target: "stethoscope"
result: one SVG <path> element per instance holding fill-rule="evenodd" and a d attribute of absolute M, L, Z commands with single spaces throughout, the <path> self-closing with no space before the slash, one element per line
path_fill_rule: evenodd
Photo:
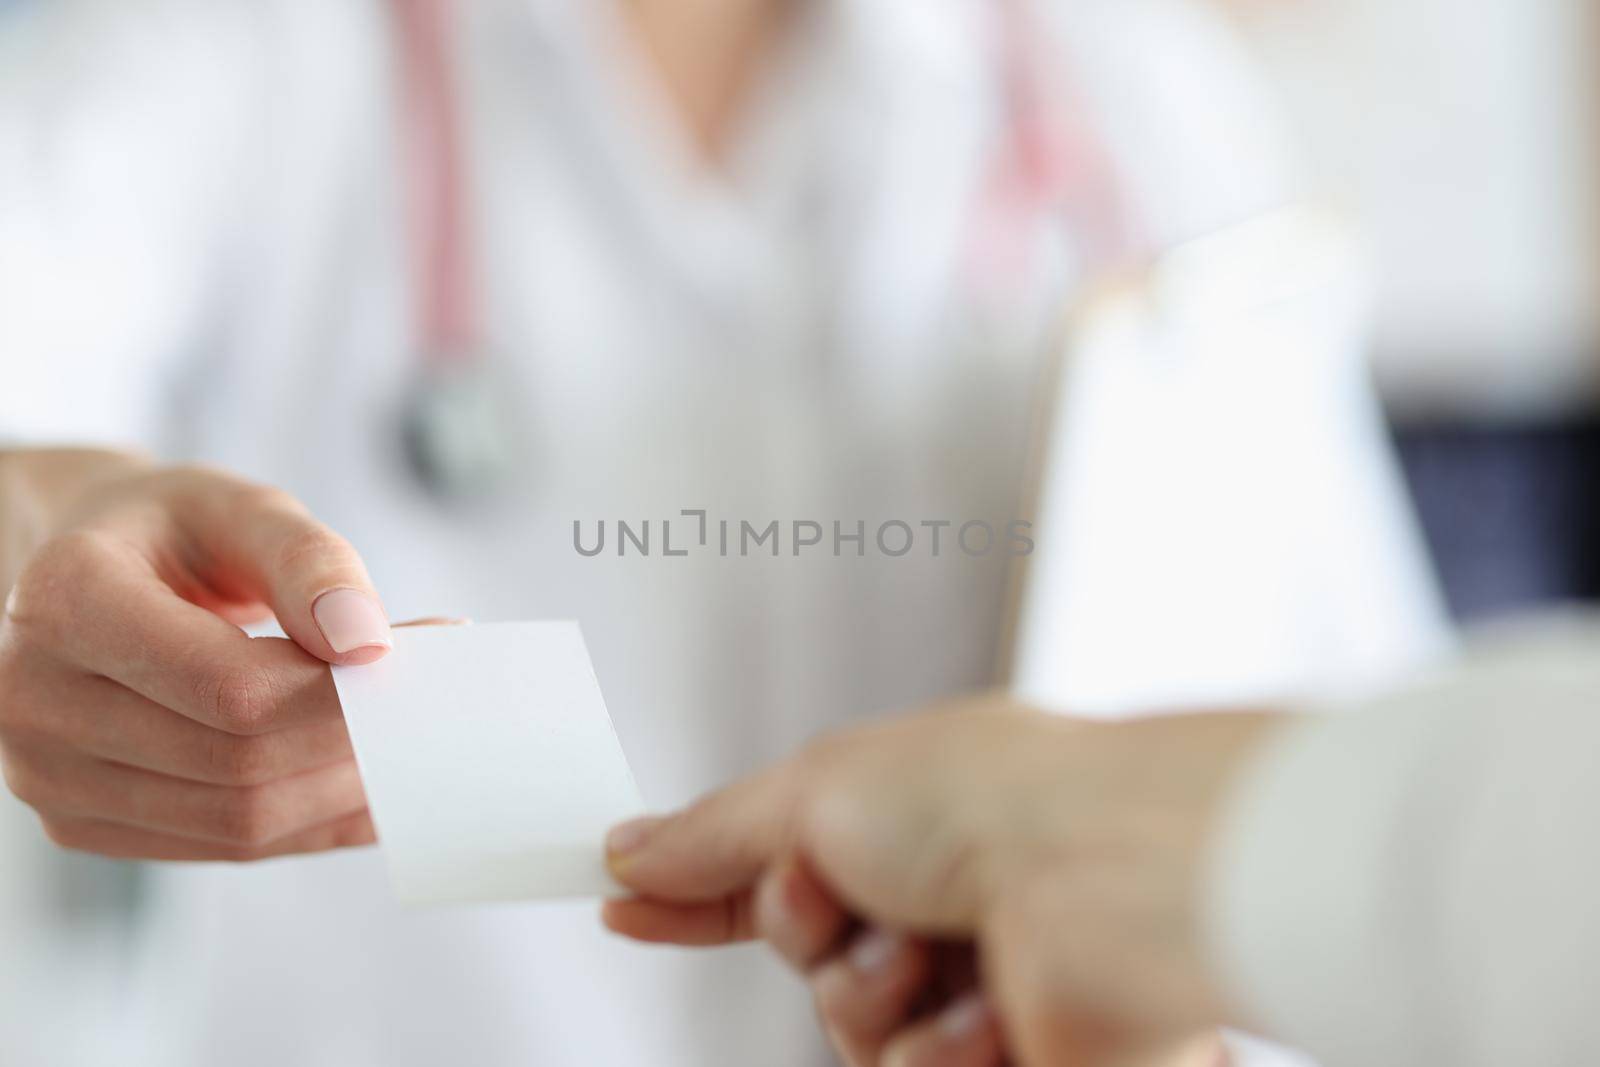
<path fill-rule="evenodd" d="M 401 105 L 407 217 L 414 275 L 414 333 L 420 364 L 400 417 L 403 452 L 413 478 L 433 496 L 458 503 L 490 496 L 504 486 L 518 460 L 519 428 L 509 409 L 511 391 L 500 383 L 487 357 L 468 195 L 462 115 L 453 65 L 455 0 L 393 0 L 404 92 Z M 1005 148 L 996 158 L 977 220 L 972 258 L 980 271 L 1006 268 L 995 263 L 995 235 L 1002 243 L 1044 218 L 1071 222 L 1095 258 L 1111 261 L 1129 254 L 1132 230 L 1102 145 L 1081 116 L 1068 114 L 1059 105 L 1061 85 L 1049 83 L 1053 67 L 1041 53 L 1026 0 L 994 0 L 1004 107 L 1010 116 Z"/>
<path fill-rule="evenodd" d="M 462 116 L 453 61 L 454 0 L 393 0 L 404 92 L 401 104 L 406 209 L 413 271 L 414 344 L 421 364 L 404 403 L 400 425 L 402 449 L 412 475 L 431 495 L 459 503 L 488 497 L 504 485 L 517 461 L 516 426 L 509 410 L 510 393 L 497 378 L 486 351 L 468 195 Z"/>

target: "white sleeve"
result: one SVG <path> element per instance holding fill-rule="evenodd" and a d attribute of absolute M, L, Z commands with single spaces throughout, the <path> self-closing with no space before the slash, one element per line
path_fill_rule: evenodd
<path fill-rule="evenodd" d="M 216 298 L 227 288 L 221 265 L 230 205 L 238 195 L 240 146 L 250 133 L 242 117 L 253 87 L 247 77 L 248 23 L 237 4 L 153 0 L 141 4 L 55 0 L 0 10 L 0 438 L 38 443 L 159 444 L 161 411 L 177 367 L 200 350 L 205 331 L 216 326 Z"/>
<path fill-rule="evenodd" d="M 1451 1067 L 1549 1067 L 1590 1061 L 1600 1042 L 1600 1014 L 1593 1003 L 1600 961 L 1600 772 L 1600 626 L 1590 623 L 1486 655 L 1432 682 L 1359 711 L 1296 727 L 1259 760 L 1237 796 L 1213 857 L 1210 933 L 1217 963 L 1239 1003 L 1270 1031 L 1310 1049 L 1328 1066 Z"/>

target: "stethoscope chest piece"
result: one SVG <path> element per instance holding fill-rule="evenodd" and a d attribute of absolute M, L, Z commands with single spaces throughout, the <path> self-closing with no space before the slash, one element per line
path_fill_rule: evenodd
<path fill-rule="evenodd" d="M 433 496 L 456 503 L 487 498 L 506 485 L 516 461 L 515 428 L 507 407 L 507 395 L 486 368 L 477 363 L 449 362 L 429 364 L 406 400 L 401 427 L 406 458 L 414 476 Z"/>

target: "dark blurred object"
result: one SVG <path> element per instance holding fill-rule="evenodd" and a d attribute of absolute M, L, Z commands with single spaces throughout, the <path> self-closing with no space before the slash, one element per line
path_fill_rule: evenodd
<path fill-rule="evenodd" d="M 1552 603 L 1600 599 L 1600 415 L 1545 425 L 1495 426 L 1442 423 L 1401 424 L 1394 430 L 1402 464 L 1451 610 L 1458 620 L 1469 622 Z"/>

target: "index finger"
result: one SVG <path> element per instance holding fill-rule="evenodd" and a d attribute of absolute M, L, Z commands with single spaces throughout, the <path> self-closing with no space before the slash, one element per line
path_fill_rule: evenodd
<path fill-rule="evenodd" d="M 174 594 L 134 548 L 108 539 L 82 535 L 50 549 L 64 558 L 47 562 L 46 579 L 13 591 L 7 622 L 24 639 L 39 642 L 65 663 L 118 682 L 154 702 L 211 727 L 235 734 L 254 734 L 342 716 L 327 666 L 290 640 L 250 637 L 232 624 Z M 71 583 L 49 581 L 48 572 L 70 569 Z"/>

